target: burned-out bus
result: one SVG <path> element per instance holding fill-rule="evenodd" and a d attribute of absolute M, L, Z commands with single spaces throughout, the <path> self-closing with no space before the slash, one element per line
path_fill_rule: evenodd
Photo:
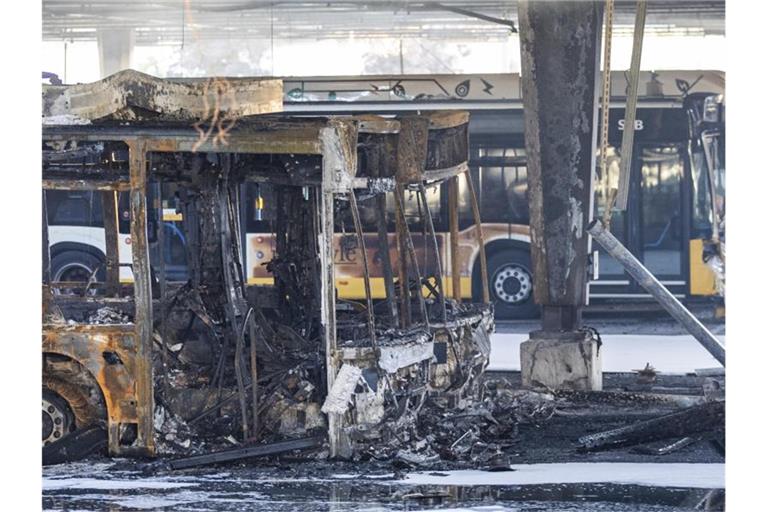
<path fill-rule="evenodd" d="M 493 319 L 486 282 L 481 303 L 469 303 L 443 286 L 443 276 L 459 277 L 455 268 L 442 266 L 429 210 L 422 210 L 421 222 L 430 225 L 429 234 L 418 240 L 405 218 L 405 191 L 414 191 L 424 200 L 429 188 L 465 180 L 468 172 L 468 113 L 455 111 L 401 116 L 301 116 L 282 114 L 280 81 L 252 79 L 164 80 L 127 70 L 93 84 L 45 87 L 43 92 L 42 189 L 86 194 L 100 203 L 105 249 L 104 269 L 93 269 L 85 282 L 54 280 L 55 243 L 51 236 L 49 194 L 43 194 L 43 248 L 42 415 L 44 463 L 56 463 L 102 448 L 112 455 L 201 454 L 193 439 L 204 439 L 208 462 L 250 455 L 246 448 L 225 452 L 233 440 L 245 447 L 267 441 L 269 454 L 304 449 L 326 450 L 326 456 L 350 458 L 372 449 L 394 453 L 409 439 L 403 417 L 416 419 L 427 406 L 446 413 L 480 396 L 479 379 L 488 363 Z M 371 271 L 364 272 L 364 298 L 350 302 L 336 294 L 337 231 L 350 218 L 357 246 L 367 245 L 359 203 L 373 200 L 379 204 L 381 240 L 386 240 L 386 194 L 394 198 L 398 250 L 385 264 L 386 308 L 373 300 Z M 248 210 L 241 201 L 244 188 L 253 183 L 271 187 L 271 207 L 280 212 L 266 233 L 274 243 L 268 266 L 274 280 L 268 285 L 246 286 L 251 272 L 243 259 Z M 152 262 L 150 246 L 166 247 L 158 220 L 163 217 L 164 190 L 171 191 L 181 218 L 175 227 L 183 237 L 187 279 L 181 283 L 162 257 Z M 415 245 L 428 243 L 433 267 L 424 267 Z M 198 463 L 199 458 L 171 461 L 177 469 Z M 129 241 L 130 261 L 121 261 L 119 246 Z M 120 222 L 128 222 L 129 239 L 120 236 Z M 362 250 L 362 267 L 374 269 L 373 263 Z M 454 200 L 452 225 L 458 225 L 458 211 Z M 480 218 L 475 217 L 475 234 L 481 237 Z M 454 246 L 448 254 L 457 262 L 459 248 Z"/>

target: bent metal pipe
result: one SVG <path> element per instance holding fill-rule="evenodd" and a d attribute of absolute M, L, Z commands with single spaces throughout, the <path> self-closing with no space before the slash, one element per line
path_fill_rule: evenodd
<path fill-rule="evenodd" d="M 656 299 L 659 304 L 674 318 L 680 322 L 699 342 L 713 357 L 725 367 L 725 348 L 715 336 L 671 293 L 606 229 L 601 220 L 597 219 L 590 224 L 587 230 L 592 236 L 612 257 L 616 259 L 637 282 Z"/>

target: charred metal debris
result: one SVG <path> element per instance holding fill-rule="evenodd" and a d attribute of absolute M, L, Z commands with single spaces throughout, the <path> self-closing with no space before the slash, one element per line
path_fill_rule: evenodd
<path fill-rule="evenodd" d="M 268 81 L 242 79 L 216 91 L 198 81 L 166 81 L 127 71 L 94 84 L 46 88 L 43 97 L 43 189 L 100 192 L 104 214 L 106 260 L 86 283 L 51 282 L 47 224 L 44 216 L 44 320 L 43 337 L 44 443 L 53 453 L 60 439 L 78 435 L 95 450 L 102 429 L 109 455 L 197 455 L 235 448 L 247 457 L 276 451 L 255 449 L 264 442 L 314 449 L 308 456 L 343 458 L 398 458 L 412 464 L 435 457 L 456 457 L 477 449 L 478 439 L 506 426 L 497 417 L 485 435 L 461 422 L 479 415 L 490 419 L 479 380 L 488 361 L 493 318 L 485 282 L 482 304 L 462 303 L 457 286 L 446 294 L 447 274 L 458 284 L 457 244 L 440 251 L 426 197 L 427 189 L 446 180 L 467 179 L 467 113 L 439 112 L 393 118 L 369 116 L 321 118 L 255 115 L 279 110 L 280 88 Z M 265 264 L 271 282 L 250 283 L 244 247 L 248 242 L 243 186 L 270 186 L 269 231 L 273 255 Z M 171 282 L 162 257 L 150 257 L 163 242 L 161 190 L 172 190 L 179 229 L 184 233 L 188 280 Z M 366 301 L 339 300 L 335 288 L 334 261 L 352 247 L 363 260 Z M 418 255 L 403 205 L 406 192 L 418 195 L 425 250 Z M 369 268 L 376 261 L 383 269 L 386 299 L 373 301 Z M 132 264 L 119 265 L 119 226 L 129 227 Z M 201 140 L 215 114 L 231 120 L 224 137 Z M 365 237 L 359 209 L 361 202 L 374 207 L 373 236 Z M 387 194 L 395 204 L 394 219 L 387 218 Z M 202 99 L 222 110 L 213 114 L 198 104 Z M 395 224 L 394 244 L 387 238 L 390 220 Z M 48 460 L 62 460 L 61 449 Z M 486 443 L 490 456 L 499 450 Z"/>

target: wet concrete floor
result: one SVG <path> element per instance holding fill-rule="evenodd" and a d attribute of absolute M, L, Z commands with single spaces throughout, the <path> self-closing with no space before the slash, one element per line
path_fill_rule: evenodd
<path fill-rule="evenodd" d="M 494 473 L 475 471 L 425 471 L 411 474 L 388 471 L 359 464 L 288 463 L 212 468 L 172 472 L 155 465 L 125 461 L 109 462 L 88 461 L 47 468 L 43 471 L 43 509 L 47 511 L 144 510 L 205 511 L 255 510 L 277 512 L 450 510 L 479 512 L 522 511 L 693 511 L 713 488 L 722 488 L 722 464 L 667 465 L 661 464 L 598 464 L 569 466 L 564 464 L 516 466 L 517 471 Z M 547 482 L 565 475 L 567 483 L 532 483 L 539 481 Z M 723 510 L 720 505 L 709 510 Z"/>

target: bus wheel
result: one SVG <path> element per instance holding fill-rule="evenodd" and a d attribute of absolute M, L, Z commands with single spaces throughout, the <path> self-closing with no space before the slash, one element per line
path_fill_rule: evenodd
<path fill-rule="evenodd" d="M 77 428 L 81 428 L 95 422 L 101 417 L 100 404 L 94 402 L 91 398 L 91 393 L 88 387 L 79 383 L 71 382 L 57 376 L 45 376 L 43 380 L 43 401 L 45 409 L 46 398 L 54 398 L 48 402 L 58 411 L 68 411 L 70 416 L 69 427 L 62 430 L 60 434 L 65 435 Z M 54 435 L 54 439 L 50 442 L 59 438 Z"/>
<path fill-rule="evenodd" d="M 91 275 L 93 270 L 101 266 L 101 262 L 94 256 L 86 252 L 74 251 L 69 250 L 59 253 L 52 257 L 51 262 L 51 278 L 52 282 L 87 282 Z M 53 293 L 59 293 L 63 295 L 73 295 L 76 290 L 68 288 L 55 288 Z M 104 278 L 97 275 L 100 280 Z M 92 291 L 91 294 L 96 293 Z"/>
<path fill-rule="evenodd" d="M 44 446 L 50 443 L 57 441 L 65 436 L 75 429 L 75 422 L 74 415 L 67 403 L 61 396 L 49 389 L 43 388 L 42 393 L 42 443 Z"/>
<path fill-rule="evenodd" d="M 491 300 L 494 304 L 496 319 L 518 319 L 535 317 L 540 310 L 533 300 L 533 278 L 530 256 L 527 252 L 516 250 L 510 250 L 495 253 L 488 259 L 489 289 Z M 481 289 L 482 284 L 478 283 Z"/>

